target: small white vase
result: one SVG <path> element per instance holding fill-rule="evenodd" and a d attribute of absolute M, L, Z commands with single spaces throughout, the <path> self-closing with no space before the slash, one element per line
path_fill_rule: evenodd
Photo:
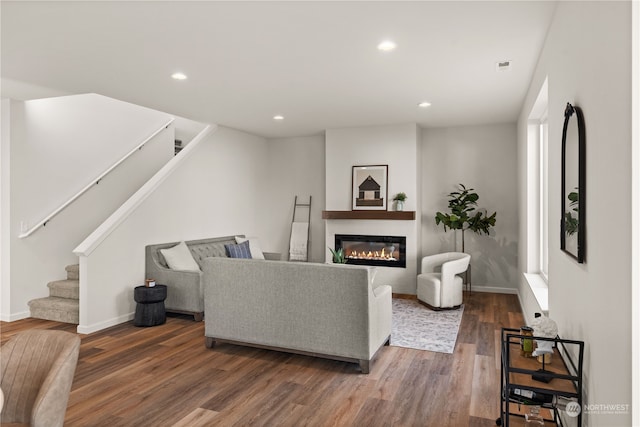
<path fill-rule="evenodd" d="M 397 200 L 396 203 L 396 211 L 403 211 L 404 207 L 404 202 L 399 200 Z"/>

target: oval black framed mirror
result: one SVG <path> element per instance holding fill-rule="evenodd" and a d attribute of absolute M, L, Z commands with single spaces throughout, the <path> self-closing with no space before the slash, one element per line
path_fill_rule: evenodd
<path fill-rule="evenodd" d="M 564 114 L 564 122 L 562 140 L 562 176 L 561 189 L 562 193 L 561 206 L 562 211 L 561 228 L 561 249 L 580 263 L 585 262 L 586 237 L 585 230 L 586 208 L 585 198 L 586 190 L 586 141 L 584 117 L 581 108 L 567 103 Z"/>

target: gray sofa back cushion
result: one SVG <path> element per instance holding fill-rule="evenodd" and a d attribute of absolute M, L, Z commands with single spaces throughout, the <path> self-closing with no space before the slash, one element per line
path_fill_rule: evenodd
<path fill-rule="evenodd" d="M 236 244 L 235 236 L 225 236 L 225 237 L 202 239 L 198 240 L 185 241 L 194 259 L 202 271 L 203 268 L 203 260 L 208 257 L 226 257 L 224 244 Z M 181 242 L 173 242 L 164 244 L 148 245 L 151 250 L 151 254 L 162 267 L 169 268 L 165 259 L 160 250 L 161 249 L 171 248 Z M 243 235 L 237 235 L 243 237 Z"/>
<path fill-rule="evenodd" d="M 192 241 L 188 246 L 195 260 L 198 264 L 201 270 L 203 269 L 203 262 L 206 257 L 226 257 L 225 244 L 236 244 L 235 238 L 233 238 L 228 240 L 219 242 L 215 242 L 210 239 L 199 241 Z"/>

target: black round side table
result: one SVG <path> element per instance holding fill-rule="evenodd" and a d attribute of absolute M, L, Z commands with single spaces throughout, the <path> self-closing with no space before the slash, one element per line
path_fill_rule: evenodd
<path fill-rule="evenodd" d="M 134 321 L 134 326 L 152 326 L 164 324 L 166 320 L 165 306 L 164 304 L 167 294 L 167 289 L 166 285 L 159 285 L 157 284 L 153 287 L 138 286 L 134 288 L 134 299 L 137 303 Z"/>

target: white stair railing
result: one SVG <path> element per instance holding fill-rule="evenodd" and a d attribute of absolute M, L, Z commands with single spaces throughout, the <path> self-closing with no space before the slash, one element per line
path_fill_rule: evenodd
<path fill-rule="evenodd" d="M 161 132 L 169 127 L 175 119 L 171 117 L 171 119 L 145 139 L 125 155 L 88 184 L 85 187 L 38 223 L 18 236 L 21 239 L 29 236 L 41 227 L 45 226 L 51 219 L 57 215 L 92 187 L 100 182 L 100 180 L 116 168 L 128 158 L 137 151 L 141 149 L 144 145 Z"/>
<path fill-rule="evenodd" d="M 218 129 L 217 125 L 207 125 L 204 129 L 191 140 L 180 153 L 180 155 L 174 157 L 168 162 L 152 177 L 141 187 L 108 218 L 100 225 L 81 243 L 72 251 L 76 256 L 81 257 L 80 264 L 82 269 L 82 257 L 87 257 L 122 223 L 167 179 L 180 165 L 184 161 L 191 156 L 192 152 L 204 141 L 206 136 Z"/>

